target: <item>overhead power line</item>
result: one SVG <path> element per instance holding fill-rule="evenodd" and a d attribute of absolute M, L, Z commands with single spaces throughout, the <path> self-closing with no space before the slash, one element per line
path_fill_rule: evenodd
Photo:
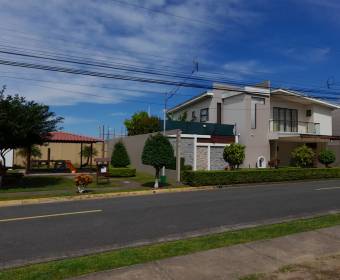
<path fill-rule="evenodd" d="M 65 63 L 69 63 L 92 67 L 97 67 L 115 70 L 121 71 L 125 71 L 135 73 L 150 75 L 167 77 L 168 78 L 177 78 L 186 80 L 203 82 L 208 83 L 217 83 L 234 85 L 239 86 L 249 86 L 249 83 L 248 83 L 226 79 L 221 79 L 217 80 L 212 77 L 200 76 L 196 75 L 194 76 L 182 73 L 178 73 L 171 71 L 161 71 L 156 69 L 148 68 L 137 67 L 133 66 L 125 65 L 106 64 L 88 61 L 81 61 L 64 58 L 59 58 L 51 56 L 36 55 L 22 52 L 2 50 L 0 48 L 0 53 L 1 53 L 29 58 L 46 60 Z M 321 93 L 322 89 L 317 90 L 309 88 L 290 88 L 293 90 L 308 93 L 314 92 L 315 93 Z M 324 90 L 325 93 L 329 93 L 329 90 Z M 174 85 L 178 85 L 178 83 Z M 108 75 L 108 73 L 105 74 Z M 165 83 L 171 85 L 171 84 Z"/>
<path fill-rule="evenodd" d="M 194 23 L 209 26 L 210 28 L 214 27 L 223 26 L 222 24 L 214 23 L 193 18 L 183 16 L 172 13 L 167 12 L 159 9 L 150 8 L 136 4 L 129 2 L 118 0 L 111 0 L 111 1 L 122 5 L 129 6 L 147 11 L 149 12 L 162 14 L 180 19 L 181 20 L 189 21 Z"/>
<path fill-rule="evenodd" d="M 0 64 L 5 65 L 25 68 L 64 73 L 96 77 L 111 79 L 120 80 L 132 81 L 145 83 L 156 84 L 168 85 L 179 86 L 190 88 L 196 88 L 210 90 L 208 89 L 225 90 L 243 93 L 250 95 L 260 93 L 266 96 L 262 91 L 256 91 L 250 92 L 244 89 L 230 88 L 230 86 L 202 84 L 198 83 L 191 83 L 180 81 L 167 80 L 147 78 L 134 76 L 125 75 L 91 71 L 79 69 L 63 67 L 37 64 L 22 62 L 13 61 L 0 59 Z M 317 98 L 319 97 L 313 96 L 306 96 L 309 97 Z"/>

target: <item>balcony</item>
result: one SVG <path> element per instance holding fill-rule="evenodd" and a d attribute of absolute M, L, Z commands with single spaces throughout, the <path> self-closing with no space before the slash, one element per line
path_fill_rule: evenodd
<path fill-rule="evenodd" d="M 217 136 L 234 136 L 234 125 L 228 124 L 203 123 L 197 122 L 185 122 L 179 121 L 167 120 L 166 123 L 166 130 L 172 130 L 179 129 L 181 130 L 183 134 L 193 134 Z M 163 122 L 161 119 L 160 123 L 160 127 L 163 127 Z"/>
<path fill-rule="evenodd" d="M 277 120 L 270 120 L 270 131 L 273 132 L 289 133 L 296 134 L 312 134 L 319 135 L 320 133 L 320 123 L 307 122 L 297 121 L 291 121 L 283 120 L 285 121 Z"/>

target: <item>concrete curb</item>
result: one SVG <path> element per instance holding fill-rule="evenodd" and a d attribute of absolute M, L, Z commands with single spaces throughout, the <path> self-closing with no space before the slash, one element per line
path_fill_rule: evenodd
<path fill-rule="evenodd" d="M 0 201 L 0 207 L 27 205 L 37 204 L 50 203 L 63 202 L 78 201 L 87 200 L 104 199 L 118 197 L 141 196 L 159 194 L 174 193 L 187 192 L 207 190 L 212 190 L 217 188 L 214 186 L 205 186 L 203 187 L 185 187 L 181 188 L 159 189 L 146 190 L 138 191 L 116 192 L 97 194 L 85 194 L 70 196 L 61 196 L 41 198 L 24 199 L 12 200 L 8 200 Z"/>

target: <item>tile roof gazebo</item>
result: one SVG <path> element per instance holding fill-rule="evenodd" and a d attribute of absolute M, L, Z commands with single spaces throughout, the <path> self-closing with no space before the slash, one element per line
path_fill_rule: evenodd
<path fill-rule="evenodd" d="M 51 132 L 50 134 L 50 138 L 45 142 L 50 143 L 77 143 L 81 144 L 80 151 L 80 164 L 82 167 L 82 160 L 83 156 L 82 154 L 83 148 L 83 144 L 90 144 L 91 150 L 92 152 L 93 148 L 93 144 L 96 143 L 100 142 L 104 142 L 103 140 L 99 138 L 80 135 L 67 132 L 58 131 L 56 132 Z M 92 166 L 92 157 L 91 155 L 90 163 Z"/>

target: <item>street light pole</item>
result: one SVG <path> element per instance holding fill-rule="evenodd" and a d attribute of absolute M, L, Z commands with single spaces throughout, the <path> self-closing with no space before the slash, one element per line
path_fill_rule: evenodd
<path fill-rule="evenodd" d="M 163 122 L 163 135 L 166 136 L 166 122 L 167 104 L 169 99 L 173 97 L 176 93 L 182 86 L 183 85 L 179 84 L 169 92 L 165 92 L 164 103 Z M 193 76 L 195 72 L 198 72 L 198 62 L 195 58 L 193 61 L 193 68 L 190 76 L 186 78 L 183 82 L 184 83 Z M 163 167 L 162 170 L 162 176 L 165 176 L 165 167 Z"/>

